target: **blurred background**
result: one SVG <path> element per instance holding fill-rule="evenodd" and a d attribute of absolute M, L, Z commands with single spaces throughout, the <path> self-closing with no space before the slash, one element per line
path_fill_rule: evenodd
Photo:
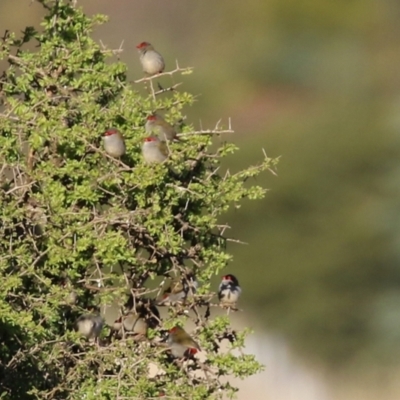
<path fill-rule="evenodd" d="M 236 133 L 223 139 L 235 142 L 241 150 L 225 162 L 228 169 L 237 170 L 261 160 L 263 147 L 269 157 L 281 156 L 277 177 L 266 173 L 255 182 L 271 189 L 263 201 L 249 202 L 225 217 L 233 227 L 232 235 L 250 244 L 230 246 L 235 259 L 228 271 L 237 275 L 244 290 L 240 305 L 246 312 L 235 314 L 234 325 L 253 327 L 257 333 L 249 338 L 248 347 L 266 367 L 264 372 L 241 383 L 240 399 L 307 400 L 398 400 L 400 396 L 400 148 L 400 3 L 396 0 L 263 0 L 215 2 L 168 0 L 77 0 L 88 14 L 105 13 L 111 20 L 94 33 L 95 38 L 116 49 L 124 39 L 124 50 L 120 59 L 129 65 L 129 80 L 142 77 L 135 45 L 148 40 L 164 55 L 168 69 L 174 69 L 176 58 L 181 66 L 194 66 L 195 73 L 184 78 L 184 90 L 200 95 L 192 108 L 185 110 L 188 122 L 212 128 L 221 117 L 226 124 L 230 116 Z M 27 25 L 38 25 L 43 11 L 40 5 L 30 0 L 0 0 L 0 28 L 19 32 Z"/>

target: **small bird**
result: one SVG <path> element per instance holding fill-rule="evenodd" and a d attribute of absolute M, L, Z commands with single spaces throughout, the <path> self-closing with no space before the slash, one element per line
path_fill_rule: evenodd
<path fill-rule="evenodd" d="M 198 344 L 184 329 L 178 326 L 174 326 L 170 331 L 167 339 L 167 343 L 170 349 L 173 356 L 177 358 L 181 358 L 198 353 L 196 352 L 201 350 Z"/>
<path fill-rule="evenodd" d="M 104 324 L 103 318 L 98 314 L 84 314 L 79 317 L 76 322 L 76 330 L 88 339 L 97 339 L 100 334 Z"/>
<path fill-rule="evenodd" d="M 125 334 L 133 335 L 138 338 L 146 337 L 147 334 L 148 324 L 144 316 L 139 315 L 132 311 L 125 315 L 118 318 L 114 323 L 112 329 L 116 332 L 119 337 L 124 337 Z"/>
<path fill-rule="evenodd" d="M 144 298 L 138 299 L 134 299 L 131 294 L 128 299 L 123 308 L 123 314 L 126 315 L 132 312 L 138 315 L 145 320 L 149 328 L 155 329 L 159 325 L 160 321 L 160 315 L 158 310 L 156 306 L 156 301 L 153 299 Z"/>
<path fill-rule="evenodd" d="M 69 305 L 73 305 L 77 303 L 78 299 L 78 295 L 76 291 L 74 289 L 73 291 L 72 285 L 69 279 L 66 278 L 62 284 L 62 287 L 68 291 L 68 292 L 65 296 L 65 303 Z"/>
<path fill-rule="evenodd" d="M 176 131 L 173 126 L 166 122 L 163 118 L 156 114 L 148 116 L 145 126 L 146 132 L 150 135 L 156 135 L 161 141 L 172 140 L 177 139 L 177 135 Z"/>
<path fill-rule="evenodd" d="M 198 283 L 192 274 L 188 274 L 187 279 L 183 279 L 177 278 L 173 279 L 168 287 L 164 290 L 162 298 L 159 304 L 165 305 L 183 301 L 186 299 L 189 294 L 194 295 L 198 287 Z"/>
<path fill-rule="evenodd" d="M 146 75 L 151 76 L 155 75 L 164 71 L 165 67 L 165 63 L 163 58 L 161 54 L 157 52 L 151 44 L 147 42 L 143 42 L 135 46 L 138 50 L 143 71 L 144 71 Z"/>
<path fill-rule="evenodd" d="M 222 280 L 219 286 L 218 297 L 220 301 L 220 305 L 224 307 L 235 308 L 238 300 L 242 291 L 238 281 L 236 277 L 231 274 L 229 274 L 222 277 Z"/>
<path fill-rule="evenodd" d="M 176 279 L 172 280 L 169 286 L 164 290 L 162 298 L 160 304 L 167 304 L 175 303 L 181 301 L 182 301 L 186 298 L 187 294 L 187 287 L 185 286 L 184 285 L 180 279 Z"/>
<path fill-rule="evenodd" d="M 145 138 L 142 147 L 142 152 L 144 160 L 148 163 L 161 163 L 165 161 L 168 157 L 168 149 L 165 143 L 160 141 L 156 136 L 150 136 Z"/>
<path fill-rule="evenodd" d="M 118 130 L 114 128 L 110 128 L 105 132 L 103 136 L 104 146 L 105 151 L 111 156 L 115 158 L 119 158 L 125 154 L 126 150 L 125 143 L 124 139 L 122 135 Z"/>

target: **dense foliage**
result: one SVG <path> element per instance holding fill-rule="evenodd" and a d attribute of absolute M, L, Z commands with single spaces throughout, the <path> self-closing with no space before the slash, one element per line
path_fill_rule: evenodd
<path fill-rule="evenodd" d="M 231 257 L 226 251 L 227 225 L 220 223 L 220 216 L 243 199 L 258 199 L 264 195 L 264 189 L 244 183 L 247 179 L 273 167 L 276 161 L 266 158 L 258 165 L 233 174 L 219 172 L 220 159 L 238 149 L 232 144 L 220 142 L 216 147 L 213 138 L 224 131 L 218 128 L 200 132 L 183 122 L 182 110 L 193 103 L 193 95 L 176 90 L 176 84 L 167 89 L 156 85 L 158 76 L 127 82 L 125 65 L 114 60 L 116 52 L 94 42 L 90 36 L 93 27 L 106 21 L 105 16 L 88 17 L 70 1 L 40 0 L 47 11 L 40 30 L 28 27 L 21 38 L 7 31 L 3 37 L 0 56 L 10 64 L 1 77 L 0 158 L 1 162 L 0 289 L 0 386 L 2 398 L 79 399 L 143 399 L 167 395 L 171 398 L 203 399 L 218 398 L 236 391 L 225 377 L 246 377 L 261 369 L 254 356 L 242 353 L 246 332 L 232 332 L 228 316 L 216 316 L 209 279 L 226 267 Z M 109 320 L 96 343 L 81 337 L 73 328 L 78 317 L 97 309 L 104 311 L 107 305 L 123 306 L 128 301 L 138 303 L 159 298 L 165 283 L 174 278 L 185 284 L 194 274 L 201 288 L 183 303 L 165 306 L 161 318 L 148 332 L 144 340 L 111 338 Z M 180 142 L 170 142 L 170 155 L 166 163 L 146 165 L 141 155 L 145 117 L 156 111 L 162 111 L 169 121 L 181 126 Z M 182 360 L 172 359 L 165 344 L 165 331 L 177 324 L 184 326 L 203 348 L 199 356 Z M 114 159 L 103 151 L 101 135 L 111 125 L 124 133 L 127 151 L 121 159 Z M 192 72 L 178 67 L 166 76 Z"/>

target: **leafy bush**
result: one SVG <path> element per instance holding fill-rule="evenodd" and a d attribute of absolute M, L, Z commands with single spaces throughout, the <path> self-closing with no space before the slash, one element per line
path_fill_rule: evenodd
<path fill-rule="evenodd" d="M 94 42 L 90 37 L 93 27 L 106 21 L 105 16 L 88 17 L 70 1 L 40 0 L 47 11 L 40 31 L 28 26 L 20 39 L 8 31 L 3 37 L 0 56 L 10 64 L 0 79 L 2 110 L 0 121 L 1 192 L 0 321 L 0 378 L 1 398 L 18 399 L 144 399 L 167 395 L 171 398 L 203 399 L 218 398 L 235 392 L 226 376 L 246 377 L 262 369 L 253 356 L 242 353 L 245 332 L 232 332 L 227 316 L 212 318 L 210 278 L 221 271 L 232 258 L 226 251 L 226 224 L 219 223 L 219 217 L 243 198 L 258 199 L 264 195 L 264 188 L 243 184 L 247 179 L 273 167 L 276 161 L 266 158 L 258 165 L 234 174 L 219 174 L 220 159 L 237 150 L 233 144 L 222 143 L 212 152 L 213 137 L 222 132 L 218 128 L 207 131 L 194 131 L 193 127 L 182 123 L 182 108 L 193 104 L 192 94 L 177 91 L 175 86 L 155 89 L 157 77 L 141 79 L 133 83 L 127 82 L 125 65 L 114 58 L 116 52 Z M 163 288 L 154 282 L 175 277 L 185 284 L 190 274 L 194 274 L 201 285 L 199 290 L 184 303 L 168 305 L 161 322 L 151 327 L 143 340 L 111 338 L 109 324 L 104 327 L 96 343 L 81 337 L 74 329 L 77 318 L 91 310 L 111 304 L 124 305 L 127 300 L 136 304 L 158 298 Z M 145 164 L 141 152 L 146 115 L 162 110 L 168 120 L 181 125 L 180 142 L 169 142 L 170 156 L 164 164 Z M 194 322 L 195 330 L 187 329 L 199 343 L 205 355 L 185 360 L 172 359 L 163 340 L 166 330 L 177 324 L 187 325 L 190 319 Z M 124 133 L 127 151 L 121 159 L 114 159 L 104 153 L 101 134 L 112 125 Z M 176 68 L 172 74 L 187 73 L 191 70 Z M 34 51 L 27 50 L 26 43 L 35 43 Z M 225 340 L 228 348 L 222 352 L 219 344 Z"/>

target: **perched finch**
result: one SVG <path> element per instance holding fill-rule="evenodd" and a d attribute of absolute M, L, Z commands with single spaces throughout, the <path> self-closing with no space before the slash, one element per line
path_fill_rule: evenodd
<path fill-rule="evenodd" d="M 128 300 L 124 306 L 124 316 L 132 312 L 138 315 L 145 320 L 149 328 L 154 329 L 159 324 L 160 320 L 160 315 L 158 310 L 155 305 L 156 301 L 152 299 L 142 298 L 135 302 L 132 294 L 128 299 Z"/>
<path fill-rule="evenodd" d="M 177 139 L 177 134 L 175 129 L 161 117 L 155 114 L 147 117 L 147 120 L 145 126 L 146 131 L 149 135 L 153 135 L 157 136 L 161 141 L 172 140 Z"/>
<path fill-rule="evenodd" d="M 134 312 L 129 312 L 129 313 L 119 318 L 114 322 L 113 329 L 117 333 L 119 337 L 123 337 L 126 333 L 131 334 L 135 336 L 145 337 L 147 334 L 148 324 L 145 318 L 139 315 Z"/>
<path fill-rule="evenodd" d="M 71 305 L 73 305 L 77 303 L 78 299 L 78 295 L 76 291 L 72 289 L 72 287 L 71 283 L 69 279 L 66 279 L 63 283 L 62 285 L 64 289 L 66 289 L 68 292 L 65 297 L 65 300 L 66 304 Z"/>
<path fill-rule="evenodd" d="M 158 53 L 150 43 L 146 42 L 142 42 L 136 46 L 138 50 L 143 71 L 144 71 L 146 75 L 151 76 L 163 72 L 165 67 L 165 63 L 163 58 L 160 53 Z"/>
<path fill-rule="evenodd" d="M 100 315 L 96 314 L 84 314 L 77 319 L 76 324 L 76 330 L 85 337 L 89 339 L 96 339 L 100 334 L 104 324 L 104 320 Z"/>
<path fill-rule="evenodd" d="M 241 288 L 237 279 L 233 274 L 229 274 L 222 277 L 222 280 L 219 286 L 218 295 L 221 306 L 234 308 L 240 296 L 241 292 Z"/>
<path fill-rule="evenodd" d="M 200 348 L 197 342 L 182 328 L 178 326 L 175 326 L 169 331 L 169 335 L 167 341 L 169 347 L 173 356 L 177 358 L 181 358 L 185 357 L 189 355 L 193 355 L 200 351 Z"/>
<path fill-rule="evenodd" d="M 163 293 L 162 299 L 159 304 L 165 305 L 183 301 L 186 299 L 189 294 L 195 294 L 198 287 L 198 283 L 192 275 L 188 275 L 187 279 L 181 279 L 177 278 L 172 280 L 170 284 Z"/>
<path fill-rule="evenodd" d="M 103 136 L 104 144 L 104 148 L 107 153 L 114 158 L 118 158 L 125 154 L 126 149 L 124 139 L 122 135 L 118 130 L 114 128 L 110 128 L 105 132 Z"/>
<path fill-rule="evenodd" d="M 150 137 L 145 138 L 142 147 L 142 152 L 144 160 L 148 163 L 162 163 L 167 159 L 168 155 L 168 151 L 167 147 L 165 143 L 160 141 L 157 137 L 153 136 L 148 136 Z"/>

